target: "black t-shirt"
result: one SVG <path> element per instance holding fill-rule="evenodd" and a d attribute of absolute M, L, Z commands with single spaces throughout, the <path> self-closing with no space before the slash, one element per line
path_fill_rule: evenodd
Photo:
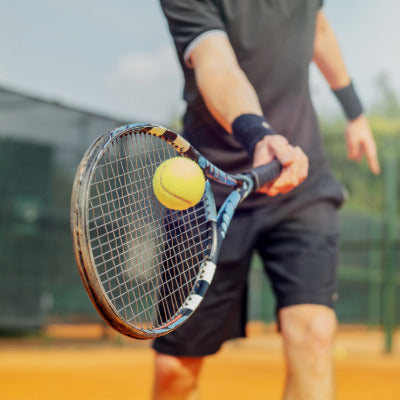
<path fill-rule="evenodd" d="M 194 71 L 185 59 L 192 46 L 204 35 L 214 30 L 227 35 L 234 50 L 240 66 L 256 90 L 264 115 L 275 131 L 286 137 L 291 144 L 300 146 L 310 159 L 310 173 L 306 181 L 288 195 L 279 195 L 273 198 L 263 195 L 253 195 L 244 203 L 244 207 L 250 207 L 261 204 L 276 204 L 298 195 L 305 197 L 325 197 L 324 193 L 337 193 L 338 188 L 331 176 L 323 153 L 319 128 L 310 97 L 308 81 L 309 67 L 312 58 L 316 16 L 321 6 L 321 0 L 161 0 L 161 4 L 168 21 L 185 78 L 184 97 L 188 105 L 184 117 L 184 135 L 203 155 L 222 169 L 233 173 L 246 171 L 251 168 L 252 161 L 239 143 L 220 126 L 208 111 L 196 85 Z M 226 197 L 226 188 L 214 186 L 218 204 Z"/>

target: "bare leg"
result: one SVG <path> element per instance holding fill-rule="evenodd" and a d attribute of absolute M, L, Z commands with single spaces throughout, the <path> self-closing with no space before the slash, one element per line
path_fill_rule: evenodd
<path fill-rule="evenodd" d="M 333 310 L 325 306 L 307 304 L 288 307 L 281 310 L 279 314 L 287 367 L 287 378 L 283 400 L 333 400 L 335 391 L 334 384 L 333 343 L 337 325 L 336 317 Z"/>
<path fill-rule="evenodd" d="M 155 360 L 155 378 L 153 392 L 153 400 L 196 400 L 200 399 L 197 383 L 203 359 L 202 357 L 178 357 L 156 353 Z"/>

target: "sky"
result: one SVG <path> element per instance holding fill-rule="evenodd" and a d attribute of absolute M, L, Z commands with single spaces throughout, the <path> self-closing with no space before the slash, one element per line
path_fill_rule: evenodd
<path fill-rule="evenodd" d="M 183 79 L 164 17 L 157 0 L 0 0 L 0 86 L 24 92 L 39 97 L 130 121 L 148 122 L 165 124 L 179 117 L 184 109 L 182 98 Z M 396 0 L 325 0 L 324 10 L 336 33 L 349 71 L 366 107 L 374 102 L 376 94 L 375 79 L 381 73 L 386 73 L 400 99 L 400 31 L 398 20 L 400 13 L 400 3 Z M 310 84 L 314 101 L 319 112 L 338 113 L 339 109 L 325 82 L 315 67 L 311 67 Z"/>

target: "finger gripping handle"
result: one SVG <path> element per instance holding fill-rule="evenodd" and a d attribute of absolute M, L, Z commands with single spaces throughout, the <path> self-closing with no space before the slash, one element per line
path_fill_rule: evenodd
<path fill-rule="evenodd" d="M 254 184 L 253 190 L 257 190 L 267 183 L 272 181 L 277 178 L 278 178 L 282 170 L 282 166 L 280 162 L 276 159 L 275 159 L 267 164 L 265 164 L 253 169 L 249 172 Z"/>

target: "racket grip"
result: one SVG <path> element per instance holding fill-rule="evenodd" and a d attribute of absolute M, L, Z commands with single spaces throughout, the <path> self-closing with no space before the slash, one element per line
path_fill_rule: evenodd
<path fill-rule="evenodd" d="M 275 159 L 270 162 L 266 164 L 253 169 L 248 173 L 251 177 L 253 181 L 254 185 L 253 190 L 257 190 L 264 185 L 264 184 L 274 180 L 274 179 L 278 178 L 282 170 L 282 166 L 280 162 L 276 159 Z"/>

